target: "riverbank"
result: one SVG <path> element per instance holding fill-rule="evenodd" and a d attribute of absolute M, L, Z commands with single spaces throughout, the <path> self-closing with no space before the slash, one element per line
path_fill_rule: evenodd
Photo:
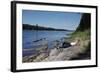
<path fill-rule="evenodd" d="M 66 42 L 67 41 L 71 42 L 75 40 L 76 39 L 80 39 L 80 44 L 66 48 L 61 48 L 57 49 L 57 48 L 48 49 L 47 45 L 46 45 L 42 47 L 37 49 L 37 53 L 32 55 L 26 56 L 23 57 L 23 61 L 24 63 L 31 62 L 44 62 L 53 61 L 57 61 L 72 60 L 81 60 L 90 59 L 91 58 L 90 53 L 90 30 L 89 29 L 87 30 L 83 31 L 85 32 L 81 31 L 83 32 L 80 31 L 72 34 L 71 37 L 70 37 L 66 39 L 65 37 L 64 41 Z"/>

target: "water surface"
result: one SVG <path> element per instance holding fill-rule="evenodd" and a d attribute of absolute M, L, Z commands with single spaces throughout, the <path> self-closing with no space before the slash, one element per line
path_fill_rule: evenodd
<path fill-rule="evenodd" d="M 60 42 L 63 41 L 63 39 L 64 37 L 69 37 L 67 34 L 73 33 L 72 32 L 68 32 L 68 31 L 36 31 L 36 30 L 23 30 L 23 37 L 22 38 L 24 39 L 22 40 L 23 43 L 22 44 L 23 44 L 23 50 L 25 50 L 25 49 L 34 49 L 35 50 L 36 48 L 41 47 L 38 44 L 41 44 L 42 43 L 43 44 L 44 42 L 43 40 L 46 40 L 47 43 L 48 43 L 48 48 L 52 48 L 54 46 L 53 43 L 54 41 L 59 40 Z M 24 51 L 24 55 L 27 55 L 33 53 L 32 51 L 28 51 L 26 52 Z M 42 41 L 38 41 L 38 42 L 33 42 L 37 40 L 42 39 Z M 34 52 L 35 52 L 35 51 Z"/>

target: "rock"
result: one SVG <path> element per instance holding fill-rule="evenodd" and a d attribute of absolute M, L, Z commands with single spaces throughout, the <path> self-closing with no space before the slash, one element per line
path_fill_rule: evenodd
<path fill-rule="evenodd" d="M 46 53 L 42 53 L 38 56 L 37 57 L 34 61 L 35 62 L 40 62 L 46 58 L 47 56 L 48 58 L 48 54 Z"/>
<path fill-rule="evenodd" d="M 26 57 L 23 58 L 23 62 L 41 62 L 54 61 L 58 61 L 71 60 L 71 58 L 78 57 L 78 54 L 81 53 L 81 48 L 78 44 L 77 46 L 72 46 L 68 48 L 61 48 L 57 49 L 55 48 L 50 50 L 50 51 L 46 49 L 40 49 L 40 51 L 38 55 L 33 55 Z M 61 50 L 62 50 L 62 51 L 61 52 Z"/>
<path fill-rule="evenodd" d="M 25 56 L 24 58 L 23 56 L 22 62 L 27 62 L 29 58 L 27 57 L 29 56 Z"/>
<path fill-rule="evenodd" d="M 33 62 L 34 60 L 38 55 L 39 54 L 34 54 L 36 55 L 27 56 L 23 57 L 23 62 Z"/>
<path fill-rule="evenodd" d="M 53 49 L 52 49 L 49 55 L 52 56 L 58 55 L 59 53 L 59 51 L 55 48 Z"/>

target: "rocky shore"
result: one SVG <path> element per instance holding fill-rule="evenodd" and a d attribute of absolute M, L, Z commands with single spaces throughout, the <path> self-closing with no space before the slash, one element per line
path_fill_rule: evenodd
<path fill-rule="evenodd" d="M 55 61 L 59 61 L 70 60 L 74 60 L 74 59 L 76 60 L 79 59 L 77 60 L 82 59 L 89 59 L 90 58 L 87 54 L 87 56 L 82 55 L 84 56 L 80 56 L 80 54 L 84 54 L 88 51 L 86 51 L 86 48 L 84 48 L 82 49 L 83 46 L 87 46 L 89 42 L 89 40 L 87 40 L 83 42 L 81 41 L 79 45 L 72 46 L 67 48 L 61 48 L 57 49 L 57 48 L 50 49 L 49 50 L 47 46 L 43 46 L 43 47 L 37 49 L 38 52 L 35 54 L 29 56 L 25 56 L 23 57 L 23 61 L 24 63 L 31 62 L 42 62 Z"/>

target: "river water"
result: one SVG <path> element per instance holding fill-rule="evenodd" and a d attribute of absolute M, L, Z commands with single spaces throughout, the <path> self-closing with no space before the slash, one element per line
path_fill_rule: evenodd
<path fill-rule="evenodd" d="M 50 48 L 53 47 L 53 42 L 57 40 L 61 41 L 59 42 L 63 41 L 64 36 L 65 37 L 69 37 L 69 34 L 73 32 L 65 31 L 41 31 L 37 30 L 39 31 L 33 30 L 23 30 L 22 43 L 23 50 L 24 49 L 28 49 L 26 50 L 30 49 L 34 49 L 40 46 L 37 44 L 41 44 L 41 42 L 39 42 L 45 40 L 46 40 L 48 44 L 49 49 Z M 24 52 L 25 55 L 27 52 Z M 40 40 L 40 41 L 36 42 L 38 41 L 36 40 Z M 43 45 L 43 42 L 42 43 Z M 30 51 L 29 52 L 30 54 Z"/>

